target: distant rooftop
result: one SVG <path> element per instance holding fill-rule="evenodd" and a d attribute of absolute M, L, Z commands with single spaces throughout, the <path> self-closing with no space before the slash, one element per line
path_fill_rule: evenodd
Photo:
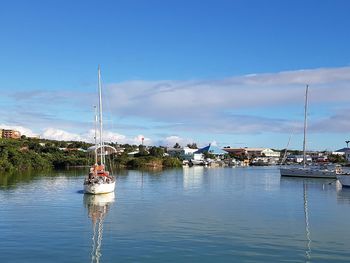
<path fill-rule="evenodd" d="M 350 151 L 350 148 L 345 147 L 336 151 L 334 152 L 345 152 Z"/>
<path fill-rule="evenodd" d="M 209 145 L 205 147 L 200 149 L 196 152 L 194 153 L 210 153 L 216 155 L 221 155 L 226 154 L 226 152 L 219 148 L 210 144 Z"/>

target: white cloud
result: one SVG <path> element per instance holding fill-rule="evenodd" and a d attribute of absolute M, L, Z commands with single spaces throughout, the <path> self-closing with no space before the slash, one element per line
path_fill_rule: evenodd
<path fill-rule="evenodd" d="M 41 135 L 41 138 L 56 140 L 67 141 L 81 141 L 83 140 L 82 136 L 81 136 L 78 134 L 71 133 L 63 130 L 52 128 L 46 128 Z"/>
<path fill-rule="evenodd" d="M 46 128 L 41 135 L 41 138 L 56 140 L 71 141 L 83 141 L 92 143 L 94 142 L 95 132 L 93 129 L 90 130 L 86 133 L 76 134 L 78 133 L 73 133 L 60 129 L 50 128 Z M 152 140 L 144 135 L 140 135 L 130 138 L 124 135 L 110 131 L 106 130 L 105 129 L 103 138 L 105 142 L 116 142 L 120 144 L 133 144 L 138 145 L 142 143 L 142 138 L 144 138 L 144 145 L 152 145 Z M 97 134 L 97 139 L 98 138 L 98 132 Z"/>
<path fill-rule="evenodd" d="M 180 136 L 175 135 L 171 135 L 160 139 L 157 144 L 162 146 L 171 147 L 172 147 L 177 143 L 183 147 L 194 142 L 194 140 L 189 138 L 184 138 Z"/>
<path fill-rule="evenodd" d="M 221 80 L 195 81 L 132 81 L 116 84 L 108 85 L 108 92 L 111 99 L 115 98 L 118 103 L 113 104 L 115 112 L 123 116 L 131 115 L 160 120 L 168 120 L 175 117 L 177 122 L 184 118 L 193 118 L 209 116 L 211 112 L 221 110 L 243 109 L 289 105 L 295 103 L 300 103 L 303 99 L 303 91 L 307 83 L 311 85 L 310 91 L 313 95 L 313 102 L 317 103 L 333 101 L 343 102 L 347 100 L 350 95 L 350 67 L 345 68 L 305 70 L 238 77 L 229 78 Z"/>
<path fill-rule="evenodd" d="M 218 146 L 217 141 L 215 141 L 215 140 L 211 142 L 210 145 L 217 146 Z"/>
<path fill-rule="evenodd" d="M 114 99 L 121 103 L 114 103 L 112 109 L 116 115 L 124 117 L 140 117 L 150 120 L 181 125 L 174 125 L 174 129 L 178 132 L 189 130 L 204 133 L 212 132 L 219 133 L 255 133 L 268 131 L 273 132 L 289 132 L 294 129 L 299 130 L 300 125 L 296 121 L 300 116 L 282 114 L 284 108 L 293 106 L 298 108 L 297 113 L 302 112 L 305 84 L 310 84 L 309 101 L 315 111 L 325 105 L 337 104 L 338 107 L 347 103 L 350 97 L 350 67 L 343 68 L 304 70 L 265 74 L 259 74 L 235 77 L 220 80 L 180 81 L 132 81 L 116 84 L 108 85 L 108 91 L 110 99 Z M 267 117 L 259 113 L 260 109 L 276 112 L 275 117 Z M 252 115 L 240 113 L 245 111 L 254 112 Z M 327 125 L 322 128 L 327 130 Z"/>
<path fill-rule="evenodd" d="M 204 135 L 211 139 L 222 134 L 255 134 L 268 132 L 289 134 L 292 130 L 301 131 L 302 125 L 301 121 L 305 84 L 310 84 L 310 111 L 321 112 L 322 117 L 310 118 L 310 132 L 340 132 L 344 133 L 349 126 L 349 116 L 345 114 L 339 114 L 336 110 L 346 109 L 350 96 L 350 66 L 342 68 L 326 68 L 263 74 L 253 74 L 214 80 L 198 80 L 182 81 L 170 80 L 148 81 L 130 81 L 114 84 L 105 85 L 104 93 L 106 107 L 117 124 L 119 120 L 125 120 L 125 126 L 119 125 L 124 134 L 116 133 L 106 129 L 105 134 L 106 140 L 121 143 L 141 144 L 140 137 L 146 133 L 149 138 L 145 137 L 144 144 L 153 144 L 172 145 L 177 142 L 184 145 L 198 140 L 186 139 L 186 132 Z M 18 126 L 40 129 L 49 128 L 44 131 L 42 135 L 53 139 L 80 140 L 93 141 L 93 131 L 85 132 L 92 126 L 89 117 L 91 112 L 92 96 L 88 92 L 84 93 L 80 91 L 75 94 L 71 92 L 28 91 L 24 93 L 17 92 L 12 95 L 13 103 L 8 103 L 14 107 L 3 117 L 2 123 L 12 123 L 15 119 Z M 151 134 L 176 134 L 173 136 L 151 136 Z M 56 103 L 42 104 L 37 101 L 53 101 Z M 292 107 L 295 112 L 290 112 L 286 107 Z M 28 129 L 26 133 L 34 133 Z M 143 134 L 138 136 L 134 134 Z"/>

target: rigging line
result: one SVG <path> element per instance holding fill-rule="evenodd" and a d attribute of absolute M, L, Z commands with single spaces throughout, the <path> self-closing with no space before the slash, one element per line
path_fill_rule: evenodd
<path fill-rule="evenodd" d="M 306 163 L 306 143 L 307 137 L 306 139 L 307 125 L 307 120 L 308 102 L 308 91 L 309 87 L 310 86 L 306 85 L 305 97 L 304 114 L 304 132 L 303 149 L 303 165 L 305 169 Z"/>
<path fill-rule="evenodd" d="M 282 164 L 286 161 L 288 148 L 290 144 L 292 136 L 294 135 L 294 130 L 293 128 L 292 132 L 289 137 L 285 150 L 283 157 L 281 161 L 281 165 Z"/>

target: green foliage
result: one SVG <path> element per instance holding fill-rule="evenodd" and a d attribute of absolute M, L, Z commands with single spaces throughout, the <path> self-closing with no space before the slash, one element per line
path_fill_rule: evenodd
<path fill-rule="evenodd" d="M 127 161 L 127 167 L 132 168 L 139 168 L 143 167 L 145 163 L 143 159 L 141 158 L 134 158 Z"/>
<path fill-rule="evenodd" d="M 215 159 L 215 155 L 211 154 L 213 153 L 207 152 L 205 152 L 203 153 L 205 158 Z"/>
<path fill-rule="evenodd" d="M 333 163 L 345 163 L 346 161 L 344 156 L 342 155 L 329 155 L 328 158 L 329 161 Z"/>
<path fill-rule="evenodd" d="M 152 147 L 149 149 L 149 153 L 151 156 L 158 157 L 163 157 L 164 153 L 164 149 L 160 147 L 154 147 L 156 146 Z"/>
<path fill-rule="evenodd" d="M 74 149 L 79 149 L 79 148 L 87 150 L 85 149 L 87 149 L 92 145 L 85 142 L 79 141 L 72 141 L 74 142 L 69 142 L 67 146 L 67 148 Z"/>
<path fill-rule="evenodd" d="M 192 149 L 198 149 L 197 144 L 195 143 L 191 143 L 193 144 L 187 144 L 187 148 L 188 147 Z"/>
<path fill-rule="evenodd" d="M 92 159 L 88 153 L 76 149 L 83 148 L 88 148 L 91 144 L 80 142 L 69 142 L 30 138 L 24 136 L 17 140 L 9 139 L 0 139 L 0 172 L 16 171 L 43 170 L 51 168 L 63 168 L 71 166 L 91 165 Z M 113 166 L 118 167 L 140 168 L 151 167 L 181 167 L 182 163 L 179 158 L 173 157 L 163 157 L 164 152 L 164 148 L 160 147 L 150 147 L 148 152 L 145 146 L 141 145 L 140 146 L 128 145 L 119 145 L 119 147 L 125 147 L 125 152 L 121 155 L 110 156 Z M 134 157 L 128 156 L 127 152 L 135 151 L 138 147 L 140 151 L 140 155 Z"/>
<path fill-rule="evenodd" d="M 0 139 L 0 171 L 11 171 L 16 170 L 20 171 L 31 170 L 42 170 L 54 167 L 66 167 L 72 165 L 79 165 L 86 164 L 88 156 L 85 152 L 77 151 L 62 152 L 57 145 L 62 143 L 55 141 L 35 139 L 31 138 L 22 137 L 18 140 L 8 139 Z"/>
<path fill-rule="evenodd" d="M 112 157 L 112 161 L 115 167 L 116 166 L 117 168 L 121 168 L 126 167 L 129 160 L 129 157 L 125 151 L 123 154 L 122 152 L 122 154 L 118 156 L 114 156 Z"/>
<path fill-rule="evenodd" d="M 163 158 L 163 160 L 162 165 L 165 167 L 169 168 L 174 167 L 174 168 L 176 167 L 180 167 L 182 166 L 182 162 L 177 158 L 173 157 L 167 157 Z"/>
<path fill-rule="evenodd" d="M 181 148 L 180 144 L 178 143 L 174 143 L 176 144 L 172 147 L 175 148 Z"/>
<path fill-rule="evenodd" d="M 139 145 L 139 153 L 135 155 L 139 157 L 142 156 L 147 156 L 149 154 L 146 149 L 146 146 L 142 145 Z"/>

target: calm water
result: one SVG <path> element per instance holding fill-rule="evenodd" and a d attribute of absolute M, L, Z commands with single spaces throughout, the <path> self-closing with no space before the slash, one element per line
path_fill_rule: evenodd
<path fill-rule="evenodd" d="M 87 196 L 81 193 L 84 171 L 80 170 L 35 176 L 23 174 L 10 177 L 0 176 L 0 262 L 190 262 L 350 262 L 350 190 L 341 188 L 334 180 L 306 180 L 294 178 L 290 179 L 280 178 L 278 168 L 213 168 L 194 167 L 181 169 L 156 172 L 126 171 L 118 173 L 117 188 L 114 195 L 95 196 Z"/>

